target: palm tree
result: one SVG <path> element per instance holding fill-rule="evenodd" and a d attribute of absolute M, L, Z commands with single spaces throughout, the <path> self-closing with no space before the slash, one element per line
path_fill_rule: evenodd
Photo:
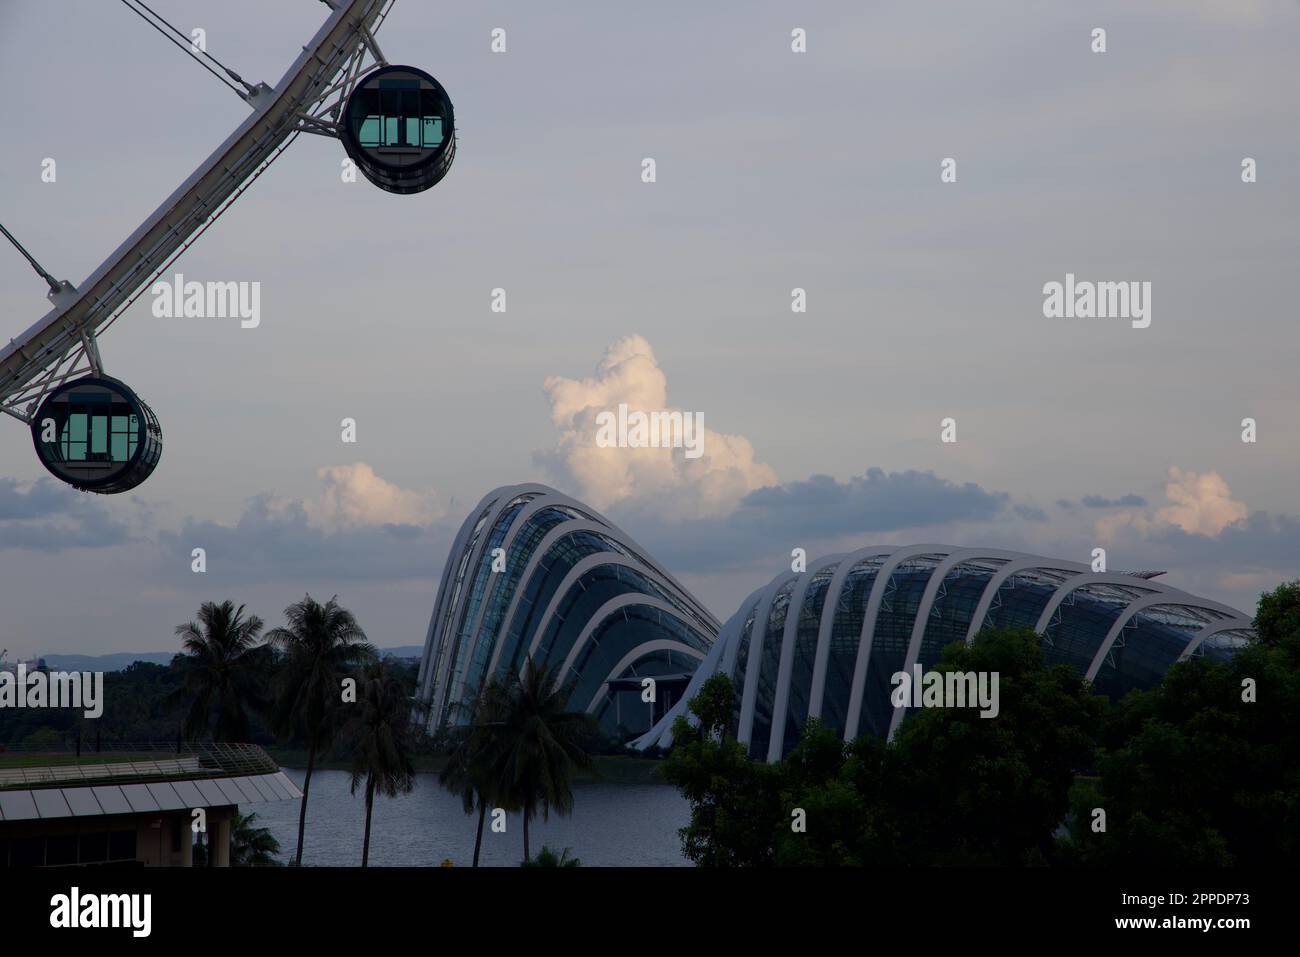
<path fill-rule="evenodd" d="M 254 826 L 257 818 L 256 813 L 240 814 L 236 811 L 230 830 L 230 866 L 279 866 L 280 862 L 276 858 L 281 849 L 279 843 L 268 828 Z M 195 866 L 211 866 L 211 856 L 207 848 L 201 843 L 194 846 L 193 862 Z"/>
<path fill-rule="evenodd" d="M 367 666 L 363 679 L 360 706 L 344 727 L 344 737 L 354 743 L 350 790 L 353 795 L 364 779 L 365 785 L 366 817 L 361 867 L 368 867 L 373 802 L 376 790 L 390 798 L 412 791 L 414 784 L 414 769 L 411 756 L 410 701 L 400 681 L 382 659 Z"/>
<path fill-rule="evenodd" d="M 535 665 L 530 655 L 521 674 L 514 678 L 500 707 L 504 708 L 501 721 L 491 731 L 497 742 L 493 747 L 495 764 L 499 767 L 498 794 L 523 813 L 524 861 L 530 860 L 529 823 L 540 808 L 545 821 L 551 812 L 566 816 L 573 808 L 572 778 L 574 770 L 592 764 L 582 744 L 597 728 L 591 715 L 566 710 L 571 687 L 557 685 L 549 668 Z"/>
<path fill-rule="evenodd" d="M 499 679 L 493 679 L 484 689 L 477 702 L 469 725 L 452 729 L 450 734 L 454 744 L 439 778 L 441 784 L 448 790 L 461 797 L 464 812 L 471 815 L 477 808 L 478 818 L 472 866 L 479 866 L 483 831 L 487 809 L 502 804 L 499 784 L 501 777 L 501 734 L 497 733 L 503 726 L 509 698 L 509 687 Z"/>
<path fill-rule="evenodd" d="M 165 697 L 165 705 L 170 711 L 189 703 L 181 728 L 177 730 L 176 749 L 178 756 L 182 749 L 182 737 L 191 742 L 210 736 L 213 741 L 245 741 L 248 736 L 247 707 L 262 709 L 268 704 L 260 690 L 265 672 L 257 659 L 265 647 L 255 645 L 264 623 L 256 616 L 243 617 L 244 606 L 235 607 L 228 599 L 220 604 L 205 602 L 199 608 L 198 619 L 175 627 L 174 633 L 181 638 L 184 652 L 174 655 L 169 666 L 182 677 L 182 684 Z M 199 839 L 195 864 L 213 867 L 213 856 L 206 851 L 213 838 L 209 831 Z"/>
<path fill-rule="evenodd" d="M 528 867 L 557 867 L 568 868 L 581 866 L 580 860 L 569 855 L 571 849 L 566 847 L 558 854 L 548 846 L 544 845 L 534 860 L 523 862 L 521 866 Z"/>
<path fill-rule="evenodd" d="M 275 733 L 288 737 L 296 732 L 302 735 L 308 750 L 294 864 L 301 865 L 306 812 L 312 774 L 317 754 L 333 742 L 342 717 L 342 680 L 375 657 L 375 651 L 351 613 L 337 604 L 335 595 L 324 606 L 308 596 L 285 609 L 287 625 L 267 633 L 267 641 L 285 654 L 277 679 L 277 691 L 272 718 Z"/>
<path fill-rule="evenodd" d="M 280 850 L 280 845 L 269 829 L 255 826 L 256 813 L 242 814 L 236 813 L 231 830 L 232 846 L 230 860 L 232 866 L 278 866 L 280 862 L 276 858 Z"/>
<path fill-rule="evenodd" d="M 189 699 L 189 707 L 183 726 L 184 735 L 191 741 L 210 735 L 214 741 L 246 741 L 249 734 L 248 710 L 262 710 L 267 703 L 262 685 L 269 656 L 265 647 L 257 645 L 264 622 L 254 614 L 244 618 L 244 607 L 228 600 L 218 604 L 208 601 L 200 607 L 197 620 L 176 627 L 175 632 L 182 640 L 184 652 L 173 657 L 172 667 L 183 674 L 183 685 L 170 696 L 173 705 Z"/>

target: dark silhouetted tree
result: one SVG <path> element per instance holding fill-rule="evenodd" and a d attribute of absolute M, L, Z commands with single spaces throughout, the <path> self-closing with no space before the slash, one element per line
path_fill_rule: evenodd
<path fill-rule="evenodd" d="M 268 632 L 267 641 L 283 653 L 276 679 L 276 693 L 272 716 L 275 733 L 287 737 L 296 733 L 305 741 L 308 755 L 303 787 L 294 864 L 301 865 L 306 814 L 312 774 L 317 755 L 334 742 L 343 718 L 342 683 L 375 657 L 375 651 L 351 613 L 337 604 L 336 596 L 323 605 L 308 596 L 285 609 L 286 626 Z"/>

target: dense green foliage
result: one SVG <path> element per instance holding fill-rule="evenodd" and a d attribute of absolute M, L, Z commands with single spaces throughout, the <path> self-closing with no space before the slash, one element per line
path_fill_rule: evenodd
<path fill-rule="evenodd" d="M 231 866 L 280 866 L 277 856 L 280 851 L 280 845 L 269 829 L 256 826 L 257 813 L 237 814 L 231 824 L 230 835 L 231 845 L 229 858 Z M 196 843 L 193 849 L 193 866 L 202 867 L 208 864 L 207 846 L 203 843 Z"/>
<path fill-rule="evenodd" d="M 0 712 L 0 745 L 58 749 L 75 746 L 79 735 L 83 751 L 93 750 L 98 739 L 105 745 L 119 742 L 174 741 L 181 731 L 182 715 L 171 696 L 181 687 L 182 676 L 165 665 L 137 662 L 120 671 L 106 673 L 104 677 L 104 707 L 102 716 L 96 720 L 84 719 L 81 711 L 69 709 L 5 709 Z M 264 729 L 250 730 L 250 740 L 268 744 L 271 739 Z"/>
<path fill-rule="evenodd" d="M 945 648 L 934 670 L 1000 674 L 1000 714 L 986 719 L 974 708 L 923 709 L 901 724 L 887 755 L 887 799 L 903 836 L 906 860 L 915 863 L 1019 864 L 1045 861 L 1053 854 L 1054 832 L 1066 814 L 1076 769 L 1091 767 L 1106 700 L 1092 694 L 1082 676 L 1066 665 L 1044 666 L 1041 639 L 1031 630 L 986 630 L 969 646 L 959 642 Z"/>
<path fill-rule="evenodd" d="M 1265 595 L 1260 603 L 1260 639 L 1225 664 L 1198 657 L 1173 666 L 1158 687 L 1126 696 L 1108 716 L 1099 781 L 1085 783 L 1075 793 L 1070 845 L 1084 863 L 1168 865 L 1294 865 L 1300 861 L 1300 589 L 1291 583 Z M 1094 808 L 1106 811 L 1106 831 L 1093 831 Z"/>
<path fill-rule="evenodd" d="M 752 760 L 727 729 L 733 712 L 733 691 L 726 675 L 713 675 L 691 703 L 698 727 L 680 717 L 673 728 L 676 745 L 665 763 L 665 777 L 680 788 L 693 807 L 691 821 L 682 831 L 684 854 L 701 865 L 780 865 L 1023 863 L 1042 859 L 1052 850 L 1053 832 L 1066 813 L 1074 769 L 1091 761 L 1103 705 L 1069 667 L 1044 667 L 1038 637 L 1030 631 L 986 631 L 970 646 L 958 643 L 947 648 L 932 671 L 998 672 L 1002 711 L 992 720 L 969 708 L 923 709 L 909 718 L 889 745 L 867 735 L 847 745 L 818 721 L 809 721 L 799 742 L 783 762 L 770 765 Z"/>
<path fill-rule="evenodd" d="M 97 739 L 104 747 L 120 743 L 173 742 L 182 737 L 188 701 L 174 696 L 182 690 L 183 675 L 172 667 L 140 661 L 104 675 L 104 711 L 97 720 L 83 719 L 82 712 L 70 709 L 0 709 L 0 748 L 55 749 L 75 748 L 79 733 L 83 752 L 94 751 Z M 268 747 L 277 746 L 304 751 L 302 735 L 295 731 L 279 739 L 271 730 L 265 715 L 252 711 L 248 713 L 249 732 L 242 740 Z M 418 666 L 389 658 L 386 664 L 402 686 L 407 697 L 414 693 Z M 328 754 L 350 767 L 354 742 L 340 737 Z M 271 656 L 265 683 L 272 688 L 281 663 L 278 656 Z"/>
<path fill-rule="evenodd" d="M 729 732 L 734 696 L 731 680 L 724 674 L 716 674 L 704 682 L 699 694 L 689 704 L 699 723 L 695 728 L 682 716 L 674 724 L 674 746 L 664 765 L 664 778 L 679 788 L 692 807 L 691 822 L 681 830 L 684 854 L 695 863 L 708 866 L 755 866 L 773 863 L 775 855 L 774 837 L 782 816 L 780 789 L 782 768 L 750 760 L 744 747 Z"/>
<path fill-rule="evenodd" d="M 689 705 L 695 721 L 679 718 L 663 773 L 691 803 L 691 822 L 680 831 L 685 855 L 700 865 L 1249 865 L 1290 865 L 1300 862 L 1300 583 L 1287 583 L 1261 597 L 1255 622 L 1260 637 L 1228 663 L 1200 656 L 1171 666 L 1160 684 L 1110 705 L 1069 668 L 1044 666 L 1040 639 L 1030 631 L 984 631 L 971 643 L 948 646 L 933 671 L 998 672 L 1002 707 L 996 719 L 984 719 L 972 708 L 920 709 L 903 722 L 889 743 L 867 736 L 847 744 L 814 719 L 784 761 L 770 765 L 752 760 L 731 734 L 735 693 L 726 675 L 712 676 Z"/>
<path fill-rule="evenodd" d="M 567 847 L 557 854 L 555 850 L 544 845 L 539 851 L 535 858 L 521 862 L 521 867 L 556 867 L 571 868 L 581 866 L 581 860 L 568 856 L 571 849 Z"/>
<path fill-rule="evenodd" d="M 1300 635 L 1300 580 L 1282 584 L 1272 591 L 1262 595 L 1259 601 L 1254 622 L 1260 644 L 1271 647 L 1277 646 Z"/>

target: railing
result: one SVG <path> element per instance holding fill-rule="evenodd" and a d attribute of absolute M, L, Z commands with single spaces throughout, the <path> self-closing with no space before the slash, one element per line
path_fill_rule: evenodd
<path fill-rule="evenodd" d="M 244 743 L 173 744 L 142 743 L 105 746 L 101 751 L 77 753 L 64 750 L 9 748 L 0 753 L 0 789 L 29 788 L 136 783 L 164 780 L 212 778 L 277 773 L 280 768 L 260 746 Z"/>

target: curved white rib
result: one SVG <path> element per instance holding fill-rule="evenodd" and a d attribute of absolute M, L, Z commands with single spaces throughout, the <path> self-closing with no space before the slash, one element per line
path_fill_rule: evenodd
<path fill-rule="evenodd" d="M 507 554 L 529 518 L 542 509 L 557 507 L 568 508 L 587 517 L 583 519 L 570 518 L 557 524 L 535 546 L 527 564 L 518 579 L 505 616 L 499 620 L 496 632 L 486 638 L 496 644 L 486 674 L 494 674 L 499 657 L 499 639 L 502 632 L 508 629 L 520 597 L 526 590 L 531 574 L 554 542 L 565 535 L 585 530 L 602 534 L 626 548 L 670 591 L 676 593 L 698 616 L 707 633 L 710 629 L 715 633 L 719 624 L 709 611 L 697 602 L 691 594 L 656 561 L 629 535 L 597 512 L 579 501 L 540 484 L 534 484 L 522 487 L 543 494 L 528 503 L 517 515 L 501 546 Z M 481 627 L 491 597 L 489 592 L 480 604 L 473 632 L 473 642 L 466 660 L 472 661 L 479 641 L 483 639 Z"/>
<path fill-rule="evenodd" d="M 989 612 L 992 603 L 1003 584 L 1018 573 L 1029 570 L 1055 570 L 1073 572 L 1077 574 L 1090 573 L 1089 567 L 1081 563 L 1066 561 L 1057 562 L 1043 559 L 1039 556 L 1027 556 L 1010 562 L 997 571 L 986 587 L 972 617 L 965 640 L 967 644 L 971 644 L 981 628 L 983 622 Z"/>
<path fill-rule="evenodd" d="M 608 695 L 608 684 L 620 675 L 638 659 L 658 651 L 676 651 L 700 661 L 704 660 L 705 654 L 681 642 L 671 639 L 656 639 L 638 646 L 626 653 L 611 670 L 602 682 L 592 700 L 584 710 L 588 713 L 592 713 Z"/>
<path fill-rule="evenodd" d="M 1139 591 L 1178 595 L 1183 598 L 1189 599 L 1188 604 L 1196 604 L 1195 597 L 1176 590 L 1166 591 L 1167 586 L 1121 573 L 1097 573 L 1089 572 L 1081 577 L 1071 578 L 1062 583 L 1056 590 L 1041 613 L 1033 630 L 1041 636 L 1049 624 L 1054 613 L 1071 594 L 1079 589 L 1098 584 L 1113 584 L 1126 586 Z M 1131 604 L 1145 596 L 1140 595 L 1129 600 Z"/>
<path fill-rule="evenodd" d="M 469 534 L 466 540 L 458 541 L 459 549 L 448 556 L 453 576 L 448 580 L 449 594 L 440 593 L 435 606 L 433 641 L 436 647 L 427 676 L 429 681 L 429 695 L 428 700 L 430 720 L 436 725 L 441 720 L 447 688 L 447 678 L 454 650 L 447 639 L 458 631 L 464 611 L 463 595 L 466 585 L 472 589 L 472 580 L 483 543 L 487 540 L 505 508 L 518 497 L 523 486 L 508 486 L 489 494 L 486 515 L 469 526 Z M 455 583 L 463 566 L 464 574 L 458 587 Z M 474 529 L 480 530 L 477 535 L 472 534 Z"/>
<path fill-rule="evenodd" d="M 462 589 L 449 598 L 452 604 L 438 639 L 440 663 L 434 674 L 433 703 L 432 715 L 435 722 L 440 721 L 450 699 L 450 677 L 457 651 L 456 644 L 464 623 L 468 593 Z M 522 497 L 536 490 L 526 485 L 504 487 L 482 528 L 484 532 L 472 544 L 467 566 L 469 591 L 472 591 L 474 578 L 486 552 L 491 533 L 507 509 Z"/>
<path fill-rule="evenodd" d="M 992 554 L 985 550 L 973 549 L 959 549 L 952 552 L 936 566 L 928 580 L 916 613 L 902 670 L 910 674 L 919 657 L 920 651 L 933 603 L 945 578 L 952 569 L 963 563 L 982 558 L 1000 558 L 1005 556 Z M 887 737 L 891 738 L 906 712 L 906 708 L 895 708 L 890 721 Z"/>
<path fill-rule="evenodd" d="M 557 588 L 536 627 L 526 657 L 533 657 L 559 606 L 580 577 L 594 568 L 609 565 L 616 565 L 640 572 L 670 593 L 674 591 L 669 584 L 659 579 L 653 570 L 635 559 L 613 552 L 599 552 L 586 557 L 573 566 Z M 690 623 L 690 614 L 678 608 L 674 614 L 685 623 Z M 706 638 L 711 637 L 703 630 L 701 622 L 694 621 L 691 628 Z"/>
<path fill-rule="evenodd" d="M 1087 669 L 1086 677 L 1089 682 L 1094 681 L 1106 656 L 1129 621 L 1139 612 L 1152 606 L 1167 605 L 1178 607 L 1199 608 L 1229 614 L 1229 620 L 1238 614 L 1235 610 L 1208 600 L 1199 600 L 1194 603 L 1170 600 L 1168 595 L 1159 594 L 1146 596 L 1129 604 L 1112 625 Z M 1207 622 L 1199 631 L 1218 622 Z"/>
<path fill-rule="evenodd" d="M 421 701 L 429 697 L 432 681 L 430 670 L 436 644 L 434 638 L 437 621 L 442 610 L 456 563 L 454 559 L 461 556 L 467 540 L 480 518 L 486 519 L 486 514 L 496 494 L 494 490 L 484 496 L 462 524 L 453 543 L 443 570 L 426 638 L 417 679 L 417 696 Z"/>
<path fill-rule="evenodd" d="M 592 634 L 616 612 L 626 607 L 636 605 L 655 608 L 675 619 L 689 630 L 694 630 L 678 609 L 669 602 L 654 596 L 629 592 L 617 596 L 607 601 L 588 619 L 561 667 L 555 674 L 555 682 L 557 686 L 562 686 L 579 655 L 591 638 Z"/>
<path fill-rule="evenodd" d="M 1223 632 L 1241 630 L 1254 631 L 1253 619 L 1243 617 L 1239 617 L 1231 621 L 1214 623 L 1213 627 L 1208 626 L 1194 635 L 1178 659 L 1178 661 L 1184 661 L 1191 657 L 1206 639 Z"/>
<path fill-rule="evenodd" d="M 798 577 L 795 572 L 782 572 L 769 582 L 757 607 L 753 627 L 751 631 L 737 737 L 740 743 L 748 745 L 751 736 L 759 674 L 767 623 L 774 598 L 785 584 Z"/>
<path fill-rule="evenodd" d="M 722 651 L 721 670 L 730 676 L 734 672 L 740 648 L 744 642 L 744 625 L 750 611 L 755 611 L 764 589 L 760 588 L 751 593 L 742 604 L 737 614 L 741 618 L 734 634 Z"/>
<path fill-rule="evenodd" d="M 586 516 L 588 521 L 599 521 L 584 506 L 559 493 L 544 493 L 529 501 L 516 514 L 499 546 L 507 557 L 517 538 L 530 519 L 542 510 L 549 508 L 564 508 Z M 508 572 L 497 573 L 493 572 L 478 608 L 468 638 L 470 643 L 465 658 L 466 668 L 459 677 L 455 688 L 450 689 L 450 700 L 456 701 L 463 700 L 465 683 L 469 667 L 484 636 L 482 632 L 482 623 L 491 604 L 497 583 L 494 579 L 497 574 L 508 574 Z M 571 516 L 560 521 L 556 527 L 561 527 L 571 521 L 582 521 Z M 500 622 L 498 628 L 487 640 L 496 641 L 500 633 Z"/>
<path fill-rule="evenodd" d="M 786 713 L 792 681 L 792 668 L 799 621 L 809 588 L 819 573 L 845 559 L 842 553 L 818 559 L 802 573 L 798 584 L 792 592 L 784 624 L 770 734 L 767 761 L 779 760 L 783 746 Z"/>
<path fill-rule="evenodd" d="M 546 557 L 557 542 L 564 538 L 583 532 L 588 532 L 606 537 L 612 541 L 618 541 L 607 526 L 589 520 L 576 520 L 562 523 L 549 530 L 539 542 L 520 577 L 500 626 L 499 635 L 508 634 L 518 610 L 518 606 L 540 562 Z M 485 675 L 495 675 L 503 649 L 498 637 Z M 597 552 L 580 560 L 585 562 L 588 558 L 600 555 L 614 556 L 620 554 L 612 550 Z M 542 617 L 548 619 L 550 604 Z M 530 644 L 529 655 L 534 650 Z M 521 641 L 528 636 L 521 634 Z M 555 601 L 554 594 L 551 603 Z"/>
<path fill-rule="evenodd" d="M 947 555 L 953 550 L 946 546 L 929 544 L 899 548 L 883 563 L 877 573 L 864 615 L 848 710 L 846 718 L 845 740 L 851 741 L 857 736 L 868 671 L 869 659 L 878 611 L 890 578 L 900 564 L 910 559 L 925 555 Z"/>
<path fill-rule="evenodd" d="M 830 583 L 819 628 L 808 714 L 821 717 L 824 699 L 824 693 L 835 614 L 834 610 L 838 605 L 844 585 L 852 571 L 871 558 L 887 556 L 894 551 L 894 547 L 868 547 L 848 554 L 835 573 Z M 825 611 L 829 607 L 831 611 L 829 615 Z"/>
<path fill-rule="evenodd" d="M 761 588 L 750 594 L 739 610 L 724 623 L 715 642 L 697 669 L 681 699 L 647 732 L 632 743 L 632 747 L 644 749 L 656 745 L 666 747 L 672 743 L 671 727 L 678 714 L 686 713 L 692 724 L 696 723 L 694 716 L 689 714 L 686 710 L 690 700 L 699 693 L 700 687 L 711 676 L 718 673 L 731 673 L 743 634 L 743 627 L 749 611 L 759 599 L 765 589 Z"/>

